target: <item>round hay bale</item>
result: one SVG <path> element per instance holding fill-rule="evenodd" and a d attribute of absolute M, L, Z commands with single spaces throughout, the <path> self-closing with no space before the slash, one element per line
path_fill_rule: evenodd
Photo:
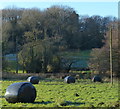
<path fill-rule="evenodd" d="M 33 84 L 38 84 L 39 82 L 39 78 L 35 76 L 30 76 L 30 78 L 29 76 L 27 80 Z"/>
<path fill-rule="evenodd" d="M 68 76 L 64 78 L 64 82 L 69 83 L 75 83 L 75 78 L 71 76 Z"/>
<path fill-rule="evenodd" d="M 23 103 L 33 103 L 36 97 L 36 90 L 34 86 L 29 82 L 21 82 L 17 83 L 14 83 L 9 86 L 8 87 L 6 90 L 5 97 L 6 101 L 8 101 L 10 103 L 22 102 Z"/>
<path fill-rule="evenodd" d="M 101 77 L 96 75 L 96 77 L 95 75 L 92 79 L 93 82 L 102 82 L 102 81 Z"/>

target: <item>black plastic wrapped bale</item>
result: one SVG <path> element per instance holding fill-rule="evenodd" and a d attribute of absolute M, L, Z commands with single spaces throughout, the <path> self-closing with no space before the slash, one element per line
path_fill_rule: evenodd
<path fill-rule="evenodd" d="M 92 79 L 93 82 L 102 82 L 102 80 L 100 76 L 94 76 Z"/>
<path fill-rule="evenodd" d="M 19 102 L 26 103 L 33 103 L 36 97 L 36 90 L 34 86 L 29 82 L 21 82 L 17 83 L 14 83 L 7 87 L 9 88 L 6 89 L 5 98 L 9 103 L 15 103 Z"/>
<path fill-rule="evenodd" d="M 33 84 L 38 84 L 39 82 L 39 78 L 35 76 L 30 76 L 30 78 L 29 76 L 27 80 Z"/>
<path fill-rule="evenodd" d="M 71 76 L 68 76 L 64 78 L 64 82 L 69 83 L 75 83 L 75 78 Z"/>

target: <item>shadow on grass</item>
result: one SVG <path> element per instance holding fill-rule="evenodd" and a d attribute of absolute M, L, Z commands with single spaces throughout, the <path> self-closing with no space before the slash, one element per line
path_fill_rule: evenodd
<path fill-rule="evenodd" d="M 71 105 L 78 106 L 86 103 L 76 102 L 66 101 L 58 104 L 62 106 L 67 106 Z M 48 101 L 42 101 L 40 102 L 35 102 L 32 104 L 46 104 L 46 105 L 54 102 Z"/>
<path fill-rule="evenodd" d="M 48 101 L 42 101 L 40 102 L 35 102 L 32 104 L 49 104 L 54 102 Z"/>
<path fill-rule="evenodd" d="M 67 106 L 71 105 L 78 106 L 86 103 L 77 102 L 65 101 L 61 102 L 58 104 L 62 106 Z"/>
<path fill-rule="evenodd" d="M 73 102 L 67 101 L 67 104 L 70 105 L 79 105 L 84 104 L 86 103 L 77 102 Z"/>

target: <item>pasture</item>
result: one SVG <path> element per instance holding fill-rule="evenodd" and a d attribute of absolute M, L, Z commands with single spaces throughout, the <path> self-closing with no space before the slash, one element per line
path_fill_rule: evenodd
<path fill-rule="evenodd" d="M 5 100 L 4 95 L 6 91 L 6 88 L 11 84 L 17 82 L 23 82 L 27 80 L 5 80 L 1 81 L 2 83 L 2 88 L 0 91 L 0 93 L 3 95 L 0 95 L 0 101 L 2 101 L 2 103 L 0 105 L 2 105 L 2 107 L 24 107 L 24 109 L 28 107 L 93 107 L 91 108 L 96 107 L 117 107 L 119 106 L 118 95 L 118 84 L 116 81 L 111 87 L 111 84 L 107 82 L 101 83 L 98 82 L 94 83 L 89 79 L 80 79 L 75 82 L 77 83 L 73 83 L 69 84 L 63 82 L 63 79 L 47 79 L 43 80 L 40 80 L 40 83 L 34 85 L 37 91 L 37 96 L 34 103 L 9 103 Z"/>

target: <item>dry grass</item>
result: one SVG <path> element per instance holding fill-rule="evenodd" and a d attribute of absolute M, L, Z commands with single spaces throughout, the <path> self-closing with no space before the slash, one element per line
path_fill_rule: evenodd
<path fill-rule="evenodd" d="M 7 72 L 3 72 L 2 75 L 2 79 L 6 80 L 4 79 L 15 80 L 22 80 L 26 79 L 30 76 L 37 76 L 41 79 L 48 78 L 55 79 L 59 78 L 60 79 L 65 76 L 69 74 L 63 73 L 54 73 L 56 74 L 52 73 L 45 73 L 47 74 L 43 73 L 21 73 L 15 74 L 17 73 L 13 73 L 9 72 L 11 73 Z"/>
<path fill-rule="evenodd" d="M 77 79 L 91 79 L 89 78 L 93 76 L 89 75 L 82 75 L 79 73 L 17 73 L 19 74 L 8 72 L 3 72 L 2 75 L 2 79 L 5 80 L 25 80 L 30 76 L 35 76 L 40 77 L 38 78 L 42 80 L 49 79 L 63 79 L 67 76 L 72 76 L 76 78 Z M 102 80 L 105 82 L 110 82 L 110 78 L 105 76 L 102 76 Z M 114 82 L 117 81 L 118 81 L 117 78 L 114 78 Z"/>

